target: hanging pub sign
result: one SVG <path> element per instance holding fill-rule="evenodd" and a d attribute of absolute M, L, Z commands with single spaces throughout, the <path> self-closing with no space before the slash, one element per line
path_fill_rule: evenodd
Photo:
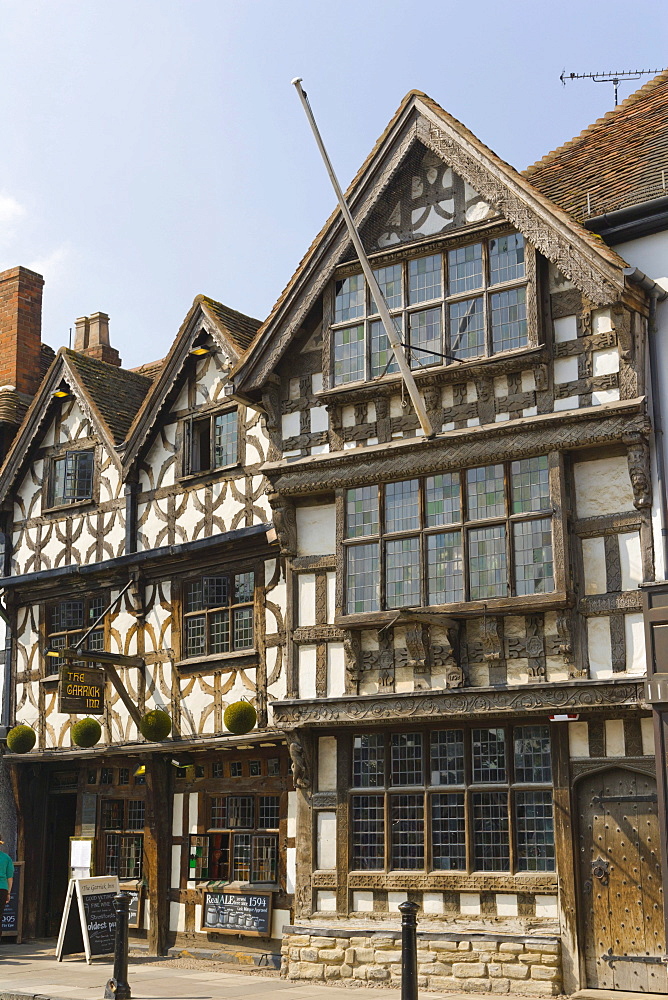
<path fill-rule="evenodd" d="M 105 675 L 104 670 L 78 667 L 70 664 L 63 664 L 60 671 L 58 712 L 68 714 L 103 715 L 104 709 Z"/>

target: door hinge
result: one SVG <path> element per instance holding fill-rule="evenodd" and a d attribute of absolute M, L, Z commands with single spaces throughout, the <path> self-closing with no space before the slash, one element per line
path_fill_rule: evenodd
<path fill-rule="evenodd" d="M 665 956 L 633 955 L 613 955 L 610 948 L 609 951 L 601 956 L 602 960 L 611 966 L 613 963 L 622 961 L 649 964 L 665 964 L 668 960 Z"/>

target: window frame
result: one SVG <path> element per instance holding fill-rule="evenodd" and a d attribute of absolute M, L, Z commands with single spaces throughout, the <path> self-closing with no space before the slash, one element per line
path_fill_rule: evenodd
<path fill-rule="evenodd" d="M 556 754 L 556 746 L 548 721 L 527 719 L 509 721 L 487 720 L 453 723 L 436 727 L 418 726 L 393 730 L 356 729 L 350 736 L 348 756 L 350 763 L 346 783 L 345 799 L 348 819 L 348 873 L 372 877 L 379 873 L 404 875 L 409 872 L 436 877 L 450 876 L 454 880 L 467 876 L 521 878 L 525 876 L 556 876 L 554 771 Z M 520 856 L 518 839 L 517 804 L 520 794 L 550 792 L 552 813 L 552 868 L 523 868 L 519 866 Z M 473 813 L 473 797 L 479 794 L 500 793 L 507 795 L 505 810 L 508 832 L 508 868 L 478 868 L 475 863 L 475 819 Z M 434 848 L 432 802 L 434 796 L 445 794 L 464 795 L 465 868 L 434 868 Z M 423 797 L 423 866 L 393 868 L 392 797 L 401 795 Z M 358 795 L 382 798 L 384 864 L 378 868 L 353 868 L 355 855 L 354 800 Z M 515 780 L 514 730 L 527 727 L 541 727 L 547 730 L 550 740 L 552 777 L 549 781 L 523 782 Z M 435 732 L 464 731 L 464 782 L 455 784 L 432 784 L 431 779 L 431 736 Z M 475 729 L 504 730 L 506 781 L 473 782 L 472 734 Z M 393 785 L 391 778 L 392 737 L 417 733 L 422 736 L 422 783 L 412 785 Z M 382 736 L 384 749 L 383 783 L 375 786 L 353 786 L 354 737 Z"/>
<path fill-rule="evenodd" d="M 184 420 L 183 437 L 182 478 L 189 477 L 201 477 L 231 470 L 236 468 L 243 464 L 240 407 L 236 405 L 228 406 L 203 411 L 198 411 L 191 414 Z M 234 461 L 219 465 L 215 464 L 215 423 L 217 419 L 229 414 L 236 414 L 236 456 Z M 195 461 L 195 436 L 197 426 L 208 424 L 209 442 L 209 466 L 205 468 L 195 468 L 200 463 Z"/>
<path fill-rule="evenodd" d="M 116 875 L 121 880 L 125 881 L 142 879 L 145 868 L 145 847 L 144 838 L 146 827 L 146 801 L 144 797 L 140 797 L 127 786 L 123 786 L 125 792 L 120 794 L 116 788 L 110 795 L 99 796 L 99 817 L 101 869 L 107 875 Z M 121 850 L 123 842 L 132 840 L 139 841 L 141 848 L 139 859 L 139 869 L 136 874 L 120 876 Z M 105 826 L 104 821 L 104 814 L 107 803 L 114 803 L 121 805 L 123 823 L 119 826 Z M 108 871 L 109 846 L 108 839 L 111 835 L 118 838 L 118 871 Z M 142 809 L 143 827 L 130 826 L 130 807 L 141 803 Z"/>
<path fill-rule="evenodd" d="M 44 635 L 47 649 L 52 648 L 56 649 L 71 646 L 87 631 L 102 611 L 109 607 L 110 599 L 107 590 L 83 596 L 75 595 L 65 597 L 58 601 L 48 601 L 43 606 Z M 55 630 L 51 628 L 53 611 L 58 607 L 69 602 L 77 602 L 83 605 L 83 623 L 82 627 Z M 85 649 L 90 650 L 90 640 L 98 633 L 102 633 L 102 648 L 98 651 L 108 651 L 108 615 L 106 615 L 87 641 Z M 59 658 L 44 656 L 45 666 L 45 677 L 49 679 L 58 677 L 61 662 Z M 79 660 L 72 660 L 69 665 L 89 668 L 102 667 L 101 663 Z M 102 606 L 97 613 L 93 608 L 94 602 Z M 58 645 L 61 639 L 65 640 L 63 645 Z"/>
<path fill-rule="evenodd" d="M 269 789 L 256 792 L 238 789 L 233 791 L 207 792 L 205 799 L 205 831 L 203 835 L 208 838 L 209 857 L 206 879 L 227 879 L 231 882 L 255 885 L 278 885 L 280 877 L 280 848 L 281 804 L 282 792 L 278 789 Z M 221 800 L 251 800 L 250 825 L 229 824 L 214 824 L 213 819 L 214 801 Z M 252 879 L 256 846 L 261 839 L 269 839 L 273 847 L 274 859 L 274 878 L 270 880 Z M 249 868 L 249 878 L 245 880 L 233 877 L 237 874 L 235 870 L 237 839 L 241 837 L 248 837 L 250 853 Z M 261 814 L 261 799 L 275 799 L 276 826 L 261 826 L 259 822 Z M 226 860 L 222 863 L 226 871 L 214 873 L 211 857 L 216 849 L 226 853 Z M 226 802 L 225 811 L 225 820 L 229 819 L 229 808 Z M 219 837 L 221 846 L 216 846 Z M 226 847 L 222 846 L 226 838 Z"/>
<path fill-rule="evenodd" d="M 95 502 L 98 494 L 98 477 L 99 473 L 98 446 L 94 444 L 90 444 L 85 447 L 68 448 L 53 455 L 48 461 L 48 474 L 46 478 L 46 496 L 45 511 L 59 511 L 81 506 Z M 57 498 L 55 493 L 57 481 L 56 466 L 60 461 L 65 463 L 63 488 L 65 492 L 69 473 L 67 467 L 68 462 L 72 461 L 77 466 L 82 455 L 89 455 L 91 464 L 90 477 L 90 491 L 88 495 L 69 498 L 65 496 Z M 74 471 L 75 483 L 79 472 Z"/>
<path fill-rule="evenodd" d="M 547 459 L 547 505 L 535 511 L 512 512 L 512 463 L 527 458 L 510 458 L 485 465 L 470 466 L 449 471 L 441 470 L 411 477 L 418 482 L 418 527 L 394 531 L 385 530 L 387 487 L 412 480 L 391 480 L 379 482 L 370 487 L 378 491 L 378 524 L 376 532 L 347 538 L 347 504 L 348 487 L 337 490 L 337 516 L 340 525 L 339 536 L 342 541 L 338 565 L 337 620 L 352 620 L 363 617 L 396 615 L 397 611 L 419 608 L 478 608 L 484 603 L 494 606 L 511 603 L 558 600 L 563 591 L 564 568 L 563 533 L 560 511 L 563 507 L 557 494 L 560 488 L 553 475 L 555 464 L 554 455 L 546 453 L 528 458 Z M 550 520 L 554 587 L 551 591 L 517 594 L 515 524 Z M 505 533 L 505 554 L 508 589 L 506 594 L 471 598 L 469 536 L 472 530 L 503 525 Z M 442 604 L 429 604 L 429 583 L 428 538 L 435 535 L 459 532 L 463 583 L 463 593 L 458 600 Z M 387 600 L 386 557 L 387 543 L 415 537 L 419 539 L 418 546 L 420 598 L 416 604 L 389 607 Z M 365 545 L 375 546 L 377 561 L 377 609 L 362 611 L 349 610 L 349 548 Z M 467 476 L 469 470 L 503 466 L 504 514 L 486 517 L 471 517 L 468 510 L 469 496 Z M 458 520 L 436 525 L 427 525 L 426 481 L 433 476 L 448 474 L 458 478 L 460 512 Z M 559 483 L 563 482 L 562 463 L 558 458 Z"/>
<path fill-rule="evenodd" d="M 500 227 L 498 221 L 476 231 L 420 243 L 411 247 L 404 245 L 389 253 L 386 249 L 369 256 L 374 270 L 401 265 L 402 306 L 389 309 L 393 318 L 403 317 L 400 336 L 403 343 L 410 343 L 410 314 L 438 307 L 441 314 L 441 352 L 445 355 L 452 355 L 449 309 L 451 305 L 477 298 L 483 300 L 483 332 L 485 347 L 484 353 L 461 358 L 443 357 L 422 366 L 415 359 L 411 365 L 413 373 L 431 372 L 455 365 L 475 364 L 513 352 L 529 350 L 538 346 L 536 271 L 536 250 L 524 236 L 524 256 L 525 272 L 523 277 L 491 284 L 489 243 L 493 240 L 520 233 L 507 225 Z M 372 343 L 371 324 L 379 320 L 378 310 L 371 312 L 371 294 L 357 264 L 348 263 L 339 267 L 324 298 L 325 362 L 322 367 L 327 379 L 322 388 L 332 391 L 343 391 L 387 378 L 400 378 L 396 370 L 372 375 Z M 526 323 L 526 345 L 494 351 L 491 312 L 491 295 L 522 287 L 526 289 L 525 297 Z M 360 325 L 364 327 L 364 377 L 347 381 L 337 381 L 335 371 L 335 335 L 338 330 L 352 329 Z M 448 252 L 482 243 L 482 285 L 478 288 L 450 294 L 448 288 Z M 440 276 L 441 296 L 413 303 L 409 302 L 409 265 L 413 260 L 431 257 L 436 254 L 441 254 Z M 339 282 L 358 275 L 362 276 L 364 288 L 364 308 L 362 316 L 341 320 L 336 319 L 336 286 Z M 428 357 L 423 351 L 416 351 L 416 357 Z"/>
<path fill-rule="evenodd" d="M 258 586 L 258 568 L 255 564 L 247 565 L 220 572 L 206 572 L 185 577 L 180 581 L 181 603 L 181 658 L 179 662 L 194 663 L 215 659 L 254 655 L 257 651 L 257 641 L 258 627 L 256 603 Z M 201 610 L 188 611 L 188 587 L 194 583 L 201 582 L 203 599 L 205 587 L 204 580 L 227 578 L 229 599 L 226 604 L 218 606 L 203 606 Z M 228 650 L 217 652 L 209 652 L 210 640 L 209 615 L 217 614 L 227 611 L 228 619 Z M 252 641 L 250 645 L 237 648 L 234 645 L 234 612 L 244 608 L 251 608 Z M 205 652 L 189 653 L 188 644 L 188 621 L 201 616 L 205 619 L 204 634 Z M 234 577 L 253 574 L 253 591 L 251 600 L 234 602 Z"/>

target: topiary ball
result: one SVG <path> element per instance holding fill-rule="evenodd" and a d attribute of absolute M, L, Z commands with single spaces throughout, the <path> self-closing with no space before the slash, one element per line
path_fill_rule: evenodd
<path fill-rule="evenodd" d="M 233 735 L 243 735 L 250 732 L 257 723 L 257 714 L 255 708 L 249 703 L 245 701 L 238 701 L 229 705 L 226 709 L 224 715 L 224 725 Z"/>
<path fill-rule="evenodd" d="M 23 724 L 19 724 L 12 728 L 7 735 L 7 743 L 8 749 L 12 752 L 20 754 L 26 753 L 33 749 L 36 742 L 36 733 L 30 726 Z"/>
<path fill-rule="evenodd" d="M 140 725 L 140 731 L 144 738 L 153 742 L 158 742 L 164 740 L 171 733 L 172 721 L 169 714 L 160 709 L 155 709 L 146 713 L 141 720 Z"/>
<path fill-rule="evenodd" d="M 73 744 L 81 748 L 88 748 L 92 747 L 98 743 L 101 737 L 102 732 L 100 724 L 95 718 L 87 717 L 75 723 L 71 728 L 71 737 Z"/>

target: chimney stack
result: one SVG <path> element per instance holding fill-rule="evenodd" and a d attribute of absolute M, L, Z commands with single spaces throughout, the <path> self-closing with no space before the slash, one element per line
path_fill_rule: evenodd
<path fill-rule="evenodd" d="M 0 389 L 10 386 L 14 388 L 26 404 L 34 397 L 42 380 L 41 355 L 41 325 L 43 276 L 19 266 L 0 273 Z"/>
<path fill-rule="evenodd" d="M 74 350 L 85 355 L 115 366 L 120 367 L 121 361 L 117 350 L 110 346 L 109 335 L 109 316 L 101 312 L 97 312 L 88 317 L 81 317 L 75 320 L 75 331 Z"/>

